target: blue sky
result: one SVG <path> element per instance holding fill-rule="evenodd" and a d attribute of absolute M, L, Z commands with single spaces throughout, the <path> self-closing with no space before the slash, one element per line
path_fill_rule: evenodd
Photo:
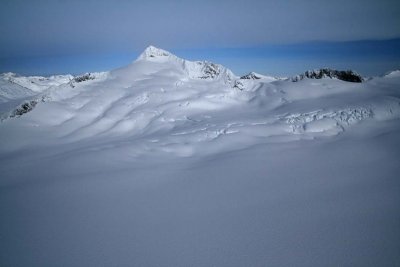
<path fill-rule="evenodd" d="M 330 67 L 345 69 L 355 69 L 365 75 L 377 75 L 392 69 L 400 68 L 400 2 L 389 0 L 384 1 L 360 0 L 347 1 L 303 0 L 270 1 L 264 0 L 230 1 L 226 0 L 214 1 L 183 1 L 175 0 L 169 1 L 79 0 L 2 0 L 0 19 L 0 72 L 11 71 L 23 74 L 79 73 L 89 71 L 107 70 L 130 63 L 147 46 L 151 44 L 166 49 L 184 58 L 212 60 L 225 65 L 239 74 L 254 70 L 263 73 L 277 75 L 287 75 L 297 73 L 309 68 Z"/>

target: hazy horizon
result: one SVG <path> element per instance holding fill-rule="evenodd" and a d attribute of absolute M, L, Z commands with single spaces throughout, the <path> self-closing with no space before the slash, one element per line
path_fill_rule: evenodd
<path fill-rule="evenodd" d="M 241 1 L 162 1 L 158 0 L 149 2 L 120 0 L 78 1 L 48 1 L 4 0 L 0 12 L 0 65 L 0 72 L 14 72 L 24 75 L 45 75 L 69 73 L 73 74 L 109 70 L 129 64 L 150 44 L 172 52 L 178 56 L 192 60 L 210 60 L 224 65 L 239 75 L 252 71 L 279 76 L 292 75 L 311 68 L 328 67 L 344 69 L 353 69 L 367 76 L 380 75 L 388 71 L 400 68 L 400 3 L 390 0 L 380 2 L 369 0 L 343 1 L 301 1 L 291 0 L 278 2 L 257 0 Z"/>
<path fill-rule="evenodd" d="M 192 60 L 206 60 L 221 64 L 231 69 L 235 74 L 240 75 L 253 71 L 265 74 L 280 76 L 294 75 L 306 71 L 304 70 L 326 67 L 340 69 L 352 69 L 365 76 L 377 76 L 400 68 L 400 38 L 388 40 L 369 40 L 345 42 L 311 42 L 281 45 L 266 45 L 255 47 L 185 49 L 171 49 L 153 44 L 157 47 L 167 50 L 185 59 Z M 121 51 L 102 53 L 91 52 L 82 54 L 59 55 L 3 58 L 0 64 L 0 72 L 14 72 L 21 75 L 31 75 L 78 74 L 87 72 L 106 71 L 124 66 L 134 61 L 137 57 L 146 47 L 141 50 Z"/>

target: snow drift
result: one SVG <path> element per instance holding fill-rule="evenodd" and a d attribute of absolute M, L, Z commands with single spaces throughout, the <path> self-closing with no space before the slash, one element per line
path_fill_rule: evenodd
<path fill-rule="evenodd" d="M 396 72 L 366 80 L 356 73 L 324 69 L 307 72 L 294 80 L 252 73 L 239 77 L 222 65 L 206 61 L 186 61 L 164 50 L 150 46 L 130 65 L 102 73 L 90 73 L 79 76 L 24 77 L 9 73 L 1 75 L 0 84 L 0 191 L 1 233 L 0 266 L 39 266 L 254 266 L 357 266 L 399 264 L 398 247 L 399 182 L 396 174 L 400 171 L 399 156 L 400 79 Z"/>

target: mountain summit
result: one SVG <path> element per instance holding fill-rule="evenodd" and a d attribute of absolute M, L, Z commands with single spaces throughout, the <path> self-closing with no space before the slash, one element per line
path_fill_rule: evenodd
<path fill-rule="evenodd" d="M 168 57 L 172 56 L 176 57 L 173 54 L 165 50 L 150 45 L 142 52 L 138 58 L 138 60 L 145 59 L 161 57 Z"/>
<path fill-rule="evenodd" d="M 140 54 L 136 61 L 131 64 L 136 66 L 135 70 L 140 69 L 139 65 L 143 65 L 143 69 L 149 67 L 145 65 L 156 63 L 160 63 L 164 64 L 163 69 L 168 68 L 171 70 L 178 70 L 184 73 L 186 78 L 192 79 L 213 80 L 220 80 L 227 84 L 231 84 L 232 86 L 234 80 L 238 78 L 232 71 L 222 65 L 207 61 L 191 61 L 183 59 L 167 51 L 153 46 L 149 46 Z M 155 69 L 154 64 L 151 68 Z"/>

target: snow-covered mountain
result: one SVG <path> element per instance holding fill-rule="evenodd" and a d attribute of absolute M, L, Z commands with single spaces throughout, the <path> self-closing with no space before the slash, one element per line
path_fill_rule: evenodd
<path fill-rule="evenodd" d="M 394 70 L 396 71 L 392 71 L 385 75 L 386 78 L 396 78 L 400 77 L 400 70 Z"/>
<path fill-rule="evenodd" d="M 265 143 L 275 138 L 297 139 L 314 137 L 322 135 L 335 135 L 355 123 L 365 120 L 378 120 L 397 119 L 400 113 L 398 98 L 385 95 L 377 95 L 376 82 L 385 83 L 385 78 L 376 79 L 360 84 L 344 81 L 346 77 L 361 83 L 362 77 L 350 71 L 343 72 L 327 69 L 308 71 L 297 79 L 298 83 L 292 83 L 293 79 L 282 79 L 261 75 L 253 72 L 241 77 L 235 75 L 226 67 L 206 61 L 189 61 L 179 58 L 167 51 L 150 46 L 130 65 L 105 73 L 86 74 L 81 76 L 21 77 L 11 74 L 2 75 L 4 81 L 8 81 L 11 86 L 1 90 L 3 97 L 12 95 L 16 99 L 23 99 L 20 105 L 3 114 L 3 119 L 9 117 L 14 118 L 29 112 L 17 121 L 13 120 L 2 125 L 5 129 L 12 129 L 12 125 L 26 123 L 38 125 L 40 129 L 57 125 L 57 129 L 53 129 L 47 134 L 57 142 L 74 142 L 88 138 L 93 139 L 104 139 L 107 143 L 110 136 L 138 137 L 156 136 L 158 141 L 151 143 L 152 150 L 157 149 L 191 155 L 214 139 L 221 139 L 220 146 L 228 139 L 248 140 L 245 146 L 252 145 L 254 136 L 265 136 Z M 185 145 L 180 148 L 169 148 L 171 142 L 180 147 L 181 140 L 185 140 Z M 238 149 L 241 145 L 232 146 L 229 142 L 225 145 L 231 149 Z M 340 96 L 340 101 L 332 103 L 332 98 Z M 297 106 L 301 102 L 306 104 Z M 217 123 L 215 117 L 220 118 Z M 142 153 L 148 149 L 141 149 Z"/>
<path fill-rule="evenodd" d="M 277 78 L 254 73 L 238 76 L 224 66 L 206 61 L 189 61 L 150 45 L 132 64 L 107 72 L 86 74 L 79 76 L 24 77 L 9 73 L 0 75 L 0 110 L 2 118 L 0 125 L 0 221 L 1 242 L 7 243 L 0 255 L 0 266 L 101 266 L 323 266 L 380 265 L 388 260 L 398 264 L 398 208 L 400 124 L 400 77 L 397 72 L 366 80 L 354 72 L 324 69 L 307 72 L 294 78 Z"/>

